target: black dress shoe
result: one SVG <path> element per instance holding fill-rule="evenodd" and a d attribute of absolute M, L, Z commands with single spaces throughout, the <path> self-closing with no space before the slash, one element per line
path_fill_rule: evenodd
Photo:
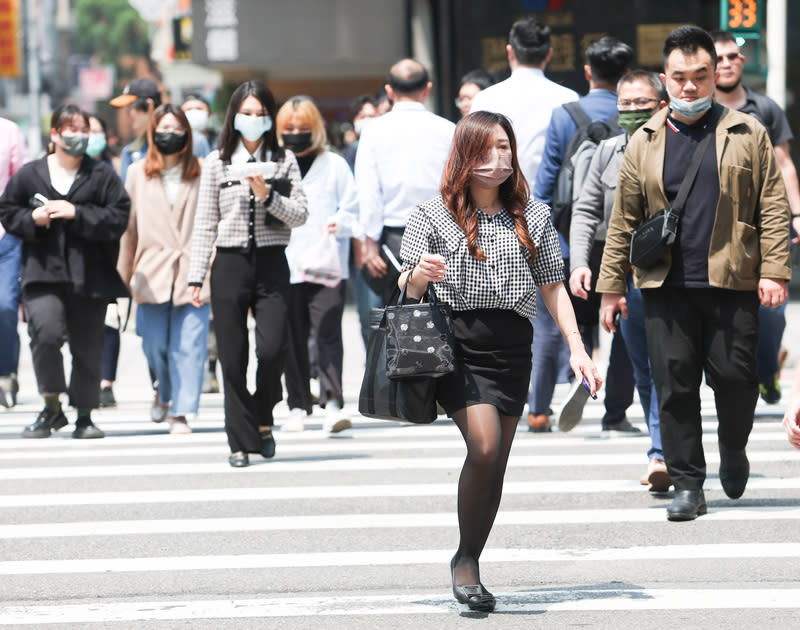
<path fill-rule="evenodd" d="M 496 604 L 496 598 L 489 592 L 485 588 L 481 583 L 474 585 L 456 585 L 454 573 L 456 560 L 456 555 L 451 559 L 451 567 L 452 587 L 454 596 L 460 603 L 467 604 L 470 610 L 481 612 L 492 612 Z"/>
<path fill-rule="evenodd" d="M 25 428 L 20 437 L 27 438 L 45 438 L 50 436 L 52 431 L 56 431 L 67 425 L 68 421 L 62 411 L 54 412 L 46 406 L 38 416 L 35 422 Z"/>
<path fill-rule="evenodd" d="M 276 445 L 271 429 L 259 431 L 261 442 L 261 447 L 260 454 L 267 459 L 274 457 L 276 450 Z"/>
<path fill-rule="evenodd" d="M 684 521 L 693 520 L 699 516 L 707 513 L 707 507 L 702 488 L 699 490 L 681 490 L 676 492 L 675 498 L 671 504 L 667 507 L 667 518 L 671 521 Z"/>
<path fill-rule="evenodd" d="M 117 403 L 112 389 L 109 385 L 105 387 L 101 388 L 99 398 L 99 407 L 104 408 L 116 407 Z"/>
<path fill-rule="evenodd" d="M 749 478 L 749 461 L 746 455 L 745 449 L 738 450 L 728 449 L 723 444 L 719 444 L 720 458 L 719 478 L 724 491 L 729 498 L 733 499 L 737 499 L 741 497 L 746 487 L 747 482 Z"/>
<path fill-rule="evenodd" d="M 85 421 L 80 420 L 76 423 L 76 427 L 72 435 L 73 439 L 95 439 L 104 438 L 105 434 L 102 430 L 95 426 L 91 420 Z"/>
<path fill-rule="evenodd" d="M 249 466 L 249 458 L 247 453 L 240 451 L 231 454 L 228 460 L 231 467 L 245 467 Z"/>

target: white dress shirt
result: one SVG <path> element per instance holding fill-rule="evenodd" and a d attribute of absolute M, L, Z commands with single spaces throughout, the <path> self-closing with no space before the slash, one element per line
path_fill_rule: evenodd
<path fill-rule="evenodd" d="M 355 175 L 360 203 L 360 222 L 367 236 L 378 242 L 384 226 L 403 228 L 415 207 L 438 194 L 443 170 L 449 152 L 455 124 L 426 110 L 422 102 L 398 101 L 390 112 L 376 119 L 365 127 L 360 139 L 355 165 Z"/>
<path fill-rule="evenodd" d="M 522 170 L 532 191 L 545 146 L 545 137 L 553 109 L 565 103 L 577 100 L 579 95 L 574 91 L 564 87 L 546 78 L 543 71 L 537 68 L 525 67 L 518 67 L 509 78 L 477 93 L 472 101 L 471 112 L 483 110 L 503 114 L 511 120 L 517 142 L 517 155 Z"/>
<path fill-rule="evenodd" d="M 295 284 L 303 282 L 302 267 L 303 260 L 319 245 L 326 226 L 331 220 L 335 220 L 337 225 L 336 237 L 342 271 L 342 279 L 348 279 L 349 261 L 350 237 L 364 238 L 358 227 L 358 197 L 352 173 L 345 159 L 329 150 L 317 155 L 303 179 L 303 186 L 308 202 L 308 217 L 305 224 L 292 229 L 290 241 L 286 249 L 286 255 L 290 270 L 290 283 Z"/>

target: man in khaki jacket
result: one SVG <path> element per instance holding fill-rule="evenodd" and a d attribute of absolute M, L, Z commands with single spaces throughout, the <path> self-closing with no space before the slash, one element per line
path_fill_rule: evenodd
<path fill-rule="evenodd" d="M 649 353 L 658 396 L 664 456 L 677 492 L 674 501 L 667 507 L 668 520 L 691 520 L 707 512 L 702 488 L 707 473 L 703 450 L 699 391 L 704 373 L 714 391 L 719 424 L 720 478 L 725 493 L 734 500 L 743 494 L 749 475 L 749 463 L 745 452 L 758 396 L 756 357 L 759 303 L 772 307 L 785 302 L 791 273 L 788 249 L 790 214 L 783 181 L 765 128 L 750 116 L 727 109 L 712 101 L 716 75 L 716 52 L 710 35 L 700 28 L 685 25 L 672 32 L 664 44 L 664 81 L 671 99 L 669 110 L 662 110 L 633 135 L 624 155 L 597 288 L 603 295 L 600 314 L 605 330 L 614 330 L 614 314 L 628 315 L 624 296 L 632 233 L 640 223 L 673 203 L 698 143 L 709 134 L 714 134 L 703 155 L 698 172 L 680 216 L 677 238 L 668 256 L 649 269 L 634 267 L 636 287 L 642 288 Z"/>

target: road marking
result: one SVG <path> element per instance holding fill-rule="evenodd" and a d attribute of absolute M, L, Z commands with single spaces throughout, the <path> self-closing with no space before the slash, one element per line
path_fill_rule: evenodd
<path fill-rule="evenodd" d="M 322 514 L 302 516 L 136 520 L 17 524 L 0 526 L 0 540 L 44 538 L 61 538 L 95 536 L 143 535 L 173 533 L 268 531 L 393 528 L 457 527 L 456 513 L 442 513 L 354 514 Z M 499 511 L 495 525 L 549 525 L 639 522 L 661 522 L 665 520 L 664 509 L 640 509 L 578 510 L 533 510 Z M 783 506 L 769 507 L 719 507 L 702 517 L 703 522 L 713 521 L 800 520 L 800 508 Z"/>
<path fill-rule="evenodd" d="M 455 615 L 466 608 L 438 591 L 415 593 L 395 593 L 375 595 L 344 595 L 313 597 L 281 597 L 254 599 L 229 599 L 194 601 L 176 600 L 96 603 L 44 606 L 0 606 L 0 625 L 29 625 L 79 623 L 101 623 L 167 620 L 320 616 L 374 616 L 412 614 L 422 615 L 439 614 Z M 800 589 L 577 589 L 502 592 L 495 589 L 498 600 L 496 612 L 615 611 L 749 609 L 800 609 Z"/>
<path fill-rule="evenodd" d="M 0 495 L 0 508 L 60 506 L 189 503 L 213 504 L 219 502 L 287 501 L 306 499 L 374 498 L 456 496 L 457 484 L 430 483 L 410 484 L 387 483 L 371 485 L 258 487 L 236 488 L 203 488 L 172 490 L 132 491 Z M 595 479 L 591 480 L 508 482 L 504 484 L 503 495 L 529 495 L 580 493 L 646 493 L 639 480 Z M 800 478 L 781 478 L 759 477 L 750 479 L 747 487 L 748 491 L 761 490 L 800 490 Z M 717 478 L 709 478 L 704 485 L 704 491 L 721 490 L 721 484 Z"/>
<path fill-rule="evenodd" d="M 356 551 L 316 553 L 256 554 L 83 559 L 9 561 L 0 562 L 0 575 L 73 574 L 147 572 L 186 571 L 246 569 L 419 565 L 420 564 L 447 564 L 452 554 L 451 550 Z M 732 544 L 682 545 L 601 549 L 487 549 L 481 555 L 481 564 L 502 563 L 651 561 L 742 558 L 800 558 L 800 543 L 736 543 Z"/>
<path fill-rule="evenodd" d="M 0 468 L 0 478 L 5 481 L 20 480 L 79 478 L 83 477 L 100 478 L 143 476 L 230 474 L 269 474 L 289 472 L 322 472 L 331 474 L 342 471 L 461 470 L 463 457 L 374 458 L 356 454 L 351 457 L 344 455 L 321 459 L 297 460 L 283 460 L 279 457 L 274 460 L 264 461 L 258 456 L 251 457 L 251 466 L 243 469 L 232 468 L 225 461 L 139 465 L 121 464 L 88 466 L 68 466 L 13 468 Z M 642 465 L 642 453 L 604 453 L 511 455 L 508 468 L 538 467 L 575 467 L 577 459 L 582 467 Z M 750 463 L 800 461 L 800 451 L 788 447 L 783 451 L 749 451 L 748 456 Z M 718 452 L 706 453 L 707 464 L 712 465 L 719 462 Z"/>

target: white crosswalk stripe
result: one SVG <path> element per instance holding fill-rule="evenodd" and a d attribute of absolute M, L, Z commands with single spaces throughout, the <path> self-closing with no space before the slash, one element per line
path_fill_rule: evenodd
<path fill-rule="evenodd" d="M 457 543 L 456 491 L 465 448 L 455 428 L 445 420 L 424 428 L 357 419 L 354 429 L 333 440 L 323 435 L 312 416 L 309 432 L 276 436 L 279 455 L 269 462 L 252 455 L 249 469 L 229 468 L 219 398 L 210 396 L 190 436 L 171 436 L 146 420 L 146 405 L 124 405 L 96 416 L 109 437 L 91 442 L 71 441 L 68 427 L 48 440 L 20 440 L 16 435 L 36 410 L 23 406 L 0 416 L 0 625 L 77 627 L 173 627 L 179 623 L 254 621 L 270 618 L 288 628 L 351 627 L 394 627 L 396 618 L 419 627 L 449 627 L 466 611 L 451 597 L 447 565 Z M 568 435 L 532 435 L 520 428 L 509 464 L 503 502 L 481 562 L 482 578 L 498 598 L 497 615 L 508 614 L 503 627 L 528 628 L 533 613 L 544 626 L 640 627 L 642 616 L 629 624 L 619 615 L 658 611 L 657 620 L 674 611 L 699 611 L 717 627 L 743 627 L 769 610 L 779 620 L 792 620 L 800 608 L 800 457 L 787 443 L 774 407 L 761 406 L 750 442 L 751 479 L 745 496 L 737 502 L 724 497 L 716 472 L 719 460 L 711 394 L 704 390 L 703 399 L 709 514 L 691 523 L 668 523 L 663 512 L 672 495 L 651 494 L 637 481 L 646 466 L 647 437 L 616 438 L 600 434 L 601 404 L 589 404 L 584 422 Z"/>

